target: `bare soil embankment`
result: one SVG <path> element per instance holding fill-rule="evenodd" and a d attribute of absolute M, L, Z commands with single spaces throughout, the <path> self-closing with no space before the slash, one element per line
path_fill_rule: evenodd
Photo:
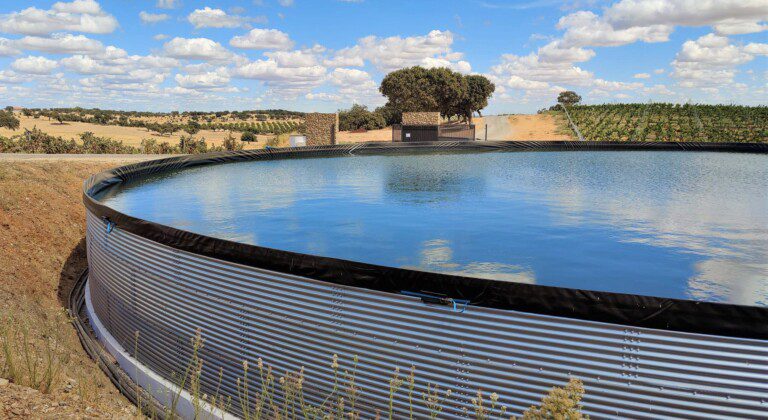
<path fill-rule="evenodd" d="M 81 187 L 83 180 L 92 174 L 115 166 L 136 161 L 132 156 L 98 158 L 92 157 L 59 159 L 54 155 L 46 155 L 33 159 L 0 154 L 0 283 L 0 379 L 0 418 L 125 418 L 134 415 L 135 407 L 122 397 L 82 348 L 64 309 L 64 303 L 75 280 L 86 266 L 84 210 L 81 200 Z"/>

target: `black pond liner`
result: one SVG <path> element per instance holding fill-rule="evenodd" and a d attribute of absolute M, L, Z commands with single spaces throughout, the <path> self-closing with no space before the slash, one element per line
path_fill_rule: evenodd
<path fill-rule="evenodd" d="M 449 142 L 393 143 L 374 142 L 358 144 L 223 152 L 167 158 L 123 166 L 94 175 L 84 182 L 84 202 L 89 211 L 118 228 L 173 248 L 217 259 L 336 284 L 393 293 L 410 293 L 441 297 L 446 301 L 467 301 L 470 305 L 656 329 L 752 339 L 768 339 L 768 307 L 728 304 L 527 284 L 460 276 L 384 266 L 292 252 L 213 238 L 130 216 L 104 205 L 94 198 L 99 192 L 114 185 L 161 173 L 198 166 L 233 162 L 331 156 L 446 151 L 468 152 L 523 151 L 696 151 L 768 154 L 768 143 L 648 142 L 604 142 L 528 141 L 524 142 Z"/>

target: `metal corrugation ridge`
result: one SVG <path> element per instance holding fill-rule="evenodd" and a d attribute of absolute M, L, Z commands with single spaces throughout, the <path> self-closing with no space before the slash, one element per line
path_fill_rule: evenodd
<path fill-rule="evenodd" d="M 413 297 L 332 284 L 212 259 L 168 247 L 117 229 L 107 234 L 102 220 L 88 214 L 88 252 L 95 312 L 126 349 L 133 349 L 134 331 L 141 330 L 140 360 L 164 375 L 183 371 L 189 362 L 191 338 L 200 327 L 206 344 L 201 354 L 207 365 L 202 383 L 206 390 L 216 386 L 219 368 L 224 370 L 222 389 L 237 399 L 233 384 L 242 374 L 242 361 L 261 357 L 279 373 L 305 368 L 306 383 L 322 385 L 311 394 L 316 401 L 334 379 L 329 356 L 339 354 L 342 368 L 348 368 L 353 355 L 360 356 L 358 379 L 372 414 L 376 408 L 386 411 L 389 378 L 396 365 L 404 371 L 415 364 L 418 380 L 452 389 L 455 400 L 444 414 L 448 417 L 461 417 L 475 391 L 497 392 L 514 414 L 537 402 L 551 386 L 564 383 L 572 375 L 586 383 L 585 412 L 597 417 L 670 418 L 761 418 L 768 410 L 768 344 L 764 341 L 655 330 L 472 306 L 463 314 L 444 306 L 427 305 Z M 404 416 L 408 411 L 401 398 L 395 410 Z M 422 383 L 414 392 L 417 402 L 425 389 Z M 239 413 L 239 403 L 232 410 Z"/>
<path fill-rule="evenodd" d="M 699 369 L 706 369 L 706 368 L 703 364 L 699 366 Z M 735 369 L 736 368 L 735 363 L 731 365 L 731 369 Z M 482 325 L 478 325 L 480 326 L 473 326 L 473 328 L 482 328 Z M 726 379 L 722 377 L 721 375 L 721 379 Z M 311 314 L 315 316 L 317 315 L 315 314 Z M 689 380 L 692 378 L 686 378 Z M 689 357 L 689 363 L 691 360 L 690 359 Z M 552 344 L 554 343 L 550 343 L 548 344 Z M 759 378 L 755 378 L 753 379 L 757 379 Z"/>

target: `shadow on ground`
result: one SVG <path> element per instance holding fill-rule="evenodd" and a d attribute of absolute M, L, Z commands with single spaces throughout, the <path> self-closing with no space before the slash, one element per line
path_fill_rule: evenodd
<path fill-rule="evenodd" d="M 77 245 L 72 249 L 63 266 L 60 275 L 57 293 L 58 300 L 61 305 L 66 308 L 68 304 L 68 298 L 73 286 L 87 266 L 86 247 L 86 242 L 85 238 L 81 238 Z"/>

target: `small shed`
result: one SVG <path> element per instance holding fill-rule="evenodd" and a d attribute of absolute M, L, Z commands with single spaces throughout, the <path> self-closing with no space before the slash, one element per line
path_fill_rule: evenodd
<path fill-rule="evenodd" d="M 474 140 L 475 131 L 475 126 L 471 124 L 441 124 L 440 116 L 439 112 L 404 112 L 402 118 L 402 125 L 393 126 L 393 142 L 415 142 L 448 141 Z"/>

